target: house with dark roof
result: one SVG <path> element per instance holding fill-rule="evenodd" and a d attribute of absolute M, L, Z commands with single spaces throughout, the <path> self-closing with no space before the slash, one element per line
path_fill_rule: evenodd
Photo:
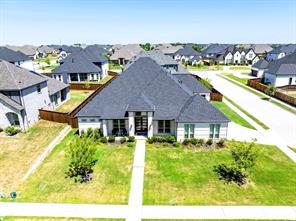
<path fill-rule="evenodd" d="M 206 90 L 198 82 L 192 75 L 173 74 L 162 67 L 156 61 L 149 57 L 140 57 L 124 70 L 121 75 L 114 80 L 77 113 L 79 128 L 80 132 L 89 128 L 100 128 L 104 136 L 114 135 L 117 136 L 128 135 L 132 136 L 137 135 L 144 135 L 150 137 L 156 135 L 171 135 L 176 136 L 177 140 L 181 141 L 187 138 L 194 138 L 215 139 L 226 138 L 229 119 L 200 94 Z"/>
<path fill-rule="evenodd" d="M 6 47 L 0 47 L 0 59 L 7 61 L 13 64 L 17 65 L 21 67 L 29 70 L 33 70 L 34 69 L 33 66 L 32 58 L 19 51 L 15 51 Z"/>
<path fill-rule="evenodd" d="M 282 58 L 272 61 L 269 63 L 267 69 L 264 74 L 264 82 L 268 84 L 271 84 L 276 87 L 284 86 L 289 85 L 296 85 L 296 52 Z"/>
<path fill-rule="evenodd" d="M 262 78 L 264 76 L 264 72 L 267 70 L 269 63 L 269 62 L 264 59 L 260 59 L 260 60 L 256 62 L 256 63 L 251 66 L 251 75 L 257 77 Z"/>
<path fill-rule="evenodd" d="M 13 125 L 25 130 L 35 122 L 39 120 L 39 109 L 47 109 L 52 110 L 70 98 L 69 90 L 69 86 L 63 83 L 34 72 L 25 69 L 0 59 L 0 128 L 4 128 L 8 126 Z"/>
<path fill-rule="evenodd" d="M 189 45 L 185 45 L 184 47 L 176 51 L 173 55 L 173 57 L 176 61 L 187 62 L 191 59 L 195 57 L 196 57 L 200 56 L 201 58 L 201 54 L 196 51 L 192 48 L 193 47 Z"/>
<path fill-rule="evenodd" d="M 270 50 L 267 54 L 267 60 L 270 61 L 276 60 L 281 58 L 285 56 L 293 53 L 296 52 L 296 44 L 288 44 L 286 45 L 281 45 L 271 51 Z"/>
<path fill-rule="evenodd" d="M 60 66 L 52 70 L 52 77 L 57 80 L 61 81 L 65 83 L 74 82 L 93 82 L 98 81 L 106 77 L 108 73 L 109 67 L 108 59 L 101 54 L 94 48 L 86 48 L 86 49 L 73 52 L 60 62 Z"/>

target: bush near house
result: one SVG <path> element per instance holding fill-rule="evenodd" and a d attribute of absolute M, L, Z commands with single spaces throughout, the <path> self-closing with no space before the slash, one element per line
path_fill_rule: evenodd
<path fill-rule="evenodd" d="M 22 131 L 18 128 L 13 126 L 8 126 L 10 127 L 5 128 L 4 133 L 5 131 L 6 135 L 11 136 L 13 136 L 21 132 Z"/>

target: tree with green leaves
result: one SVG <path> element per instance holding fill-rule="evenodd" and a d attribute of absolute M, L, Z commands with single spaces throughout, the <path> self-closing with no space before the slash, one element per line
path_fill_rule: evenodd
<path fill-rule="evenodd" d="M 78 137 L 73 141 L 71 142 L 68 149 L 66 153 L 66 156 L 69 160 L 68 170 L 66 173 L 66 177 L 70 178 L 74 178 L 75 182 L 79 182 L 81 183 L 89 181 L 92 179 L 93 166 L 94 166 L 97 160 L 95 156 L 96 151 L 96 147 L 92 138 L 90 138 L 84 135 L 80 137 L 76 136 Z"/>
<path fill-rule="evenodd" d="M 150 43 L 146 43 L 144 44 L 140 44 L 140 48 L 141 46 L 145 51 L 149 51 L 154 49 L 154 48 Z"/>
<path fill-rule="evenodd" d="M 202 51 L 203 48 L 204 47 L 196 44 L 195 43 L 192 47 L 195 51 L 200 52 Z"/>
<path fill-rule="evenodd" d="M 270 100 L 272 96 L 274 96 L 277 90 L 277 88 L 272 85 L 267 85 L 269 86 L 265 89 L 265 92 L 269 97 Z"/>

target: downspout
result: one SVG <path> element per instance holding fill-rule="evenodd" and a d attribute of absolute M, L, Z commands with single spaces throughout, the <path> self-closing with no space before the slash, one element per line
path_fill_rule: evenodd
<path fill-rule="evenodd" d="M 20 89 L 20 95 L 23 107 L 24 107 L 24 112 L 23 110 L 24 114 L 25 119 L 26 117 L 27 122 L 27 127 L 29 127 L 28 123 L 29 124 L 26 112 L 26 108 L 25 103 L 23 99 L 22 89 L 21 91 Z M 25 123 L 23 123 L 24 125 L 24 129 L 25 127 Z"/>

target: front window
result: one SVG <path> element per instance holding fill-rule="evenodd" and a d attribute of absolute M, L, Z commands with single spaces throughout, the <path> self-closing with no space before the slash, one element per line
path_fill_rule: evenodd
<path fill-rule="evenodd" d="M 88 81 L 87 74 L 85 73 L 80 73 L 80 81 L 85 82 L 83 81 Z"/>
<path fill-rule="evenodd" d="M 170 133 L 170 121 L 168 120 L 159 120 L 158 123 L 158 133 L 161 134 L 166 134 Z"/>
<path fill-rule="evenodd" d="M 210 133 L 209 138 L 213 139 L 214 138 L 219 138 L 220 136 L 220 124 L 210 124 Z"/>
<path fill-rule="evenodd" d="M 127 132 L 125 128 L 125 120 L 123 119 L 119 119 L 117 120 L 113 120 L 113 127 L 112 134 L 117 136 L 121 136 L 126 135 L 126 131 Z"/>
<path fill-rule="evenodd" d="M 194 131 L 195 125 L 193 124 L 184 124 L 185 132 L 184 137 L 187 138 L 194 138 Z"/>
<path fill-rule="evenodd" d="M 39 83 L 36 87 L 37 92 L 40 93 L 41 93 L 41 87 Z"/>
<path fill-rule="evenodd" d="M 70 81 L 73 82 L 77 82 L 78 81 L 78 77 L 77 74 L 70 74 Z"/>

